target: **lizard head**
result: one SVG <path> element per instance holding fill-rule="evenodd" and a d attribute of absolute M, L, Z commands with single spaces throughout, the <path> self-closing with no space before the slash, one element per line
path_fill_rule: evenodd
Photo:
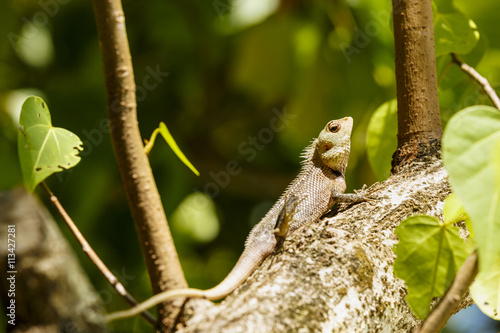
<path fill-rule="evenodd" d="M 350 116 L 345 118 L 330 121 L 321 132 L 317 140 L 317 152 L 322 162 L 327 166 L 334 170 L 344 174 L 348 161 L 350 150 L 350 138 L 353 124 L 353 120 Z"/>

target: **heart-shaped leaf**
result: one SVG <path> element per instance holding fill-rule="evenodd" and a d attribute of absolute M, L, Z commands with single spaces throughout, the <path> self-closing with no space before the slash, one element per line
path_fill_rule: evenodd
<path fill-rule="evenodd" d="M 37 185 L 53 173 L 62 171 L 70 168 L 76 165 L 80 160 L 79 151 L 83 150 L 82 146 L 82 142 L 78 136 L 68 130 L 61 128 L 57 128 L 52 126 L 50 113 L 47 104 L 39 97 L 31 96 L 27 98 L 22 107 L 19 123 L 20 127 L 18 133 L 18 152 L 25 184 L 27 189 L 32 192 Z"/>
<path fill-rule="evenodd" d="M 430 311 L 431 302 L 433 298 L 442 296 L 453 280 L 456 273 L 467 257 L 467 253 L 463 242 L 458 233 L 458 228 L 430 216 L 413 216 L 401 222 L 395 232 L 399 238 L 399 242 L 394 249 L 397 257 L 394 263 L 394 272 L 395 276 L 404 280 L 408 288 L 407 302 L 417 317 L 424 319 Z"/>

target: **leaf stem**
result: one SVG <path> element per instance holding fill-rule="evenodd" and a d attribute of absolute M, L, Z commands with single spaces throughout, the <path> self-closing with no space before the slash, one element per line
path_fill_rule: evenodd
<path fill-rule="evenodd" d="M 83 251 L 95 265 L 107 280 L 122 297 L 132 306 L 137 306 L 138 302 L 128 293 L 123 285 L 108 268 L 92 248 L 57 198 L 46 184 L 45 181 L 41 183 L 43 189 L 49 198 L 51 202 L 63 219 L 81 246 Z M 147 311 L 143 311 L 139 314 L 153 326 L 156 326 L 157 322 L 155 318 Z"/>

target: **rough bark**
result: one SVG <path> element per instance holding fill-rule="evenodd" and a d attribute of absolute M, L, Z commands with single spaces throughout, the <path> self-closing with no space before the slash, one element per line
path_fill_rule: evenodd
<path fill-rule="evenodd" d="M 71 332 L 105 332 L 104 311 L 99 295 L 95 291 L 66 240 L 59 230 L 55 222 L 41 203 L 23 189 L 0 193 L 0 245 L 0 265 L 2 269 L 0 273 L 3 303 L 12 298 L 7 296 L 7 291 L 12 288 L 7 282 L 7 258 L 7 225 L 15 225 L 16 256 L 15 269 L 15 298 L 16 309 L 15 326 L 7 325 L 8 332 L 42 332 L 46 333 Z"/>
<path fill-rule="evenodd" d="M 134 75 L 126 31 L 125 18 L 120 0 L 94 0 L 93 3 L 103 60 L 107 94 L 107 98 L 111 135 L 117 162 L 139 238 L 154 293 L 171 289 L 187 287 L 160 198 L 148 159 L 145 153 L 138 125 L 137 117 Z M 172 302 L 167 302 L 159 306 L 159 315 L 164 329 L 173 328 L 182 300 L 177 300 Z"/>
<path fill-rule="evenodd" d="M 450 191 L 446 172 L 437 158 L 428 163 L 414 163 L 375 187 L 375 194 L 379 199 L 374 202 L 338 207 L 338 213 L 297 231 L 284 242 L 283 246 L 265 261 L 236 292 L 229 296 L 218 306 L 203 300 L 190 300 L 184 311 L 186 326 L 181 332 L 294 332 L 298 331 L 313 332 L 409 332 L 421 322 L 414 317 L 404 299 L 406 289 L 403 281 L 394 277 L 392 264 L 395 258 L 392 248 L 397 241 L 394 230 L 401 220 L 411 215 L 422 214 L 441 217 L 443 201 Z M 462 304 L 462 308 L 471 302 L 470 298 Z"/>
<path fill-rule="evenodd" d="M 395 50 L 395 62 L 397 89 L 398 117 L 398 148 L 393 157 L 393 172 L 397 172 L 399 168 L 416 159 L 418 160 L 430 156 L 440 156 L 440 142 L 442 134 L 442 127 L 440 118 L 437 88 L 432 7 L 431 0 L 393 0 L 393 15 Z"/>

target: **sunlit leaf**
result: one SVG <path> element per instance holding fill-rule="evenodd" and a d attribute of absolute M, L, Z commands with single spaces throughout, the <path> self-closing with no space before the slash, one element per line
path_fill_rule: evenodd
<path fill-rule="evenodd" d="M 444 219 L 445 223 L 454 223 L 461 219 L 465 219 L 466 213 L 463 206 L 454 193 L 452 193 L 446 198 L 443 210 Z"/>
<path fill-rule="evenodd" d="M 483 270 L 479 272 L 470 288 L 471 294 L 475 302 L 484 313 L 496 320 L 500 320 L 500 268 L 500 257 L 496 257 L 496 269 Z"/>
<path fill-rule="evenodd" d="M 467 214 L 463 205 L 458 198 L 455 193 L 451 193 L 445 200 L 444 207 L 443 206 L 444 223 L 449 224 L 454 224 L 461 221 L 465 222 L 467 228 L 469 232 L 469 236 L 466 242 L 466 249 L 468 253 L 472 253 L 476 248 L 474 236 L 473 229 L 469 216 Z"/>
<path fill-rule="evenodd" d="M 498 305 L 500 280 L 498 279 L 500 270 L 500 170 L 499 162 L 500 132 L 500 111 L 488 106 L 473 106 L 458 113 L 450 119 L 443 136 L 443 160 L 448 173 L 454 191 L 464 206 L 471 220 L 475 239 L 478 247 L 479 265 L 478 286 L 474 287 L 473 297 L 481 310 L 490 316 L 498 318 Z M 485 289 L 486 284 L 491 288 L 496 282 L 496 287 L 492 289 Z M 491 302 L 495 296 L 497 301 Z"/>
<path fill-rule="evenodd" d="M 430 311 L 430 305 L 433 298 L 442 296 L 453 280 L 456 273 L 465 260 L 467 255 L 463 242 L 458 233 L 458 228 L 443 222 L 434 217 L 426 216 L 414 216 L 405 220 L 397 227 L 395 232 L 399 238 L 399 242 L 394 249 L 397 256 L 394 266 L 395 276 L 404 280 L 408 289 L 406 301 L 418 318 L 425 318 Z"/>
<path fill-rule="evenodd" d="M 474 300 L 482 311 L 491 317 L 496 320 L 500 320 L 500 254 L 498 251 L 492 259 L 492 264 L 491 269 L 485 270 L 484 269 L 479 272 L 474 282 L 471 286 L 470 290 Z M 500 188 L 500 142 L 497 142 L 493 148 L 492 163 L 495 174 L 494 182 L 496 188 Z"/>
<path fill-rule="evenodd" d="M 383 180 L 387 179 L 390 176 L 392 155 L 395 151 L 397 147 L 397 102 L 395 99 L 381 105 L 373 114 L 370 120 L 367 131 L 367 142 L 366 140 L 368 158 L 371 166 L 378 179 Z"/>
<path fill-rule="evenodd" d="M 79 151 L 83 150 L 82 146 L 82 142 L 77 135 L 65 129 L 52 126 L 50 113 L 48 107 L 40 97 L 31 96 L 27 98 L 22 107 L 19 123 L 20 127 L 18 134 L 18 152 L 25 184 L 26 188 L 31 192 L 41 182 L 53 173 L 62 171 L 70 168 L 76 165 L 80 160 Z"/>
<path fill-rule="evenodd" d="M 156 138 L 157 134 L 160 133 L 170 147 L 180 160 L 194 173 L 198 176 L 201 174 L 198 171 L 187 158 L 178 146 L 175 141 L 165 124 L 162 122 L 160 122 L 159 127 L 154 130 L 149 141 L 144 148 L 147 155 L 154 145 Z"/>

